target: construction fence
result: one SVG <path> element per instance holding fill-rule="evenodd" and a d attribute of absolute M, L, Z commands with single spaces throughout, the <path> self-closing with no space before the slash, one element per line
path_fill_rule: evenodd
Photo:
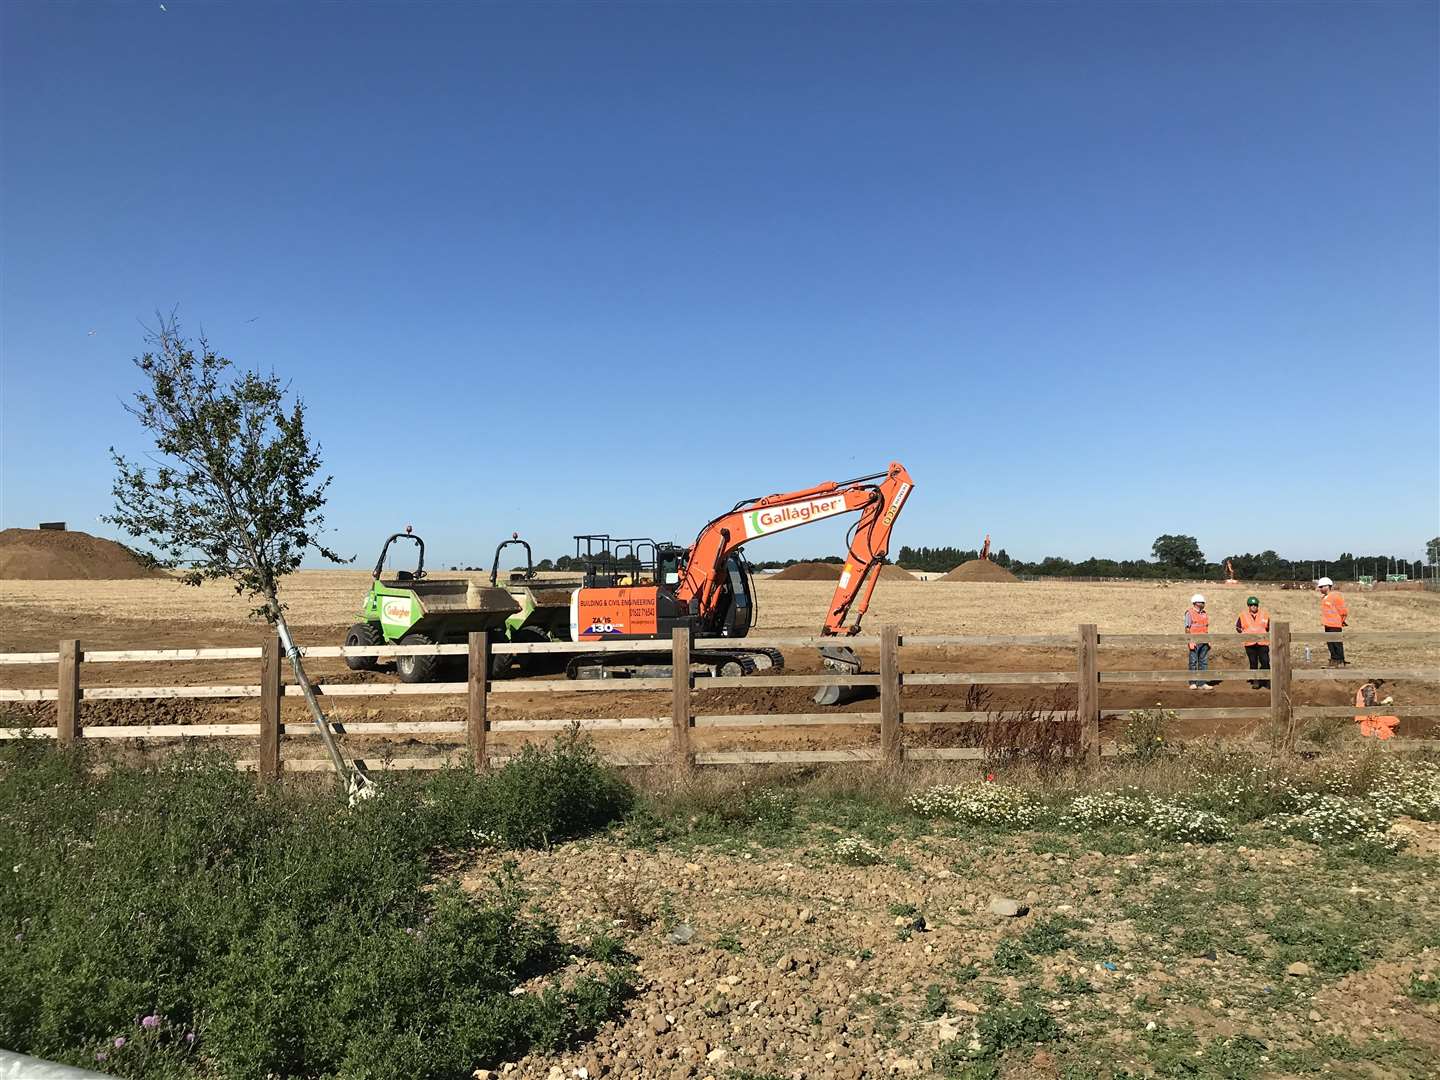
<path fill-rule="evenodd" d="M 1269 703 L 1250 707 L 1173 709 L 1181 720 L 1266 723 L 1292 746 L 1300 723 L 1321 717 L 1352 717 L 1380 711 L 1399 717 L 1440 717 L 1440 700 L 1368 709 L 1292 703 L 1295 684 L 1308 680 L 1415 680 L 1440 699 L 1440 670 L 1419 668 L 1294 669 L 1292 649 L 1334 643 L 1338 635 L 1292 632 L 1287 622 L 1271 627 L 1271 668 L 1263 673 L 1240 668 L 1192 670 L 1113 670 L 1100 664 L 1106 648 L 1177 647 L 1200 641 L 1235 643 L 1234 635 L 1102 634 L 1090 623 L 1067 635 L 910 635 L 886 625 L 879 634 L 841 639 L 804 635 L 766 635 L 743 639 L 746 647 L 811 648 L 839 644 L 879 650 L 878 673 L 697 676 L 691 667 L 691 649 L 735 647 L 736 639 L 691 639 L 688 629 L 676 630 L 670 645 L 672 677 L 620 679 L 490 678 L 495 654 L 656 652 L 654 641 L 493 643 L 483 634 L 471 634 L 467 644 L 363 647 L 313 646 L 300 649 L 306 659 L 411 655 L 465 656 L 468 662 L 466 681 L 422 683 L 320 683 L 314 688 L 322 699 L 446 696 L 465 700 L 465 720 L 348 721 L 334 726 L 346 736 L 368 740 L 446 736 L 462 749 L 449 755 L 410 758 L 373 755 L 391 769 L 432 769 L 456 764 L 480 769 L 504 760 L 491 736 L 553 732 L 575 725 L 592 732 L 669 732 L 666 753 L 637 754 L 609 748 L 604 756 L 616 764 L 667 764 L 684 768 L 712 765 L 842 761 L 888 762 L 979 759 L 988 752 L 977 746 L 907 745 L 906 732 L 927 725 L 994 724 L 1003 720 L 997 710 L 902 710 L 905 687 L 1014 685 L 1074 687 L 1074 707 L 1044 718 L 1078 724 L 1076 755 L 1091 766 L 1116 748 L 1100 744 L 1107 688 L 1196 681 L 1269 679 Z M 259 647 L 86 651 L 69 639 L 52 652 L 0 654 L 0 664 L 51 668 L 54 686 L 0 690 L 0 709 L 5 702 L 55 702 L 55 726 L 0 727 L 0 740 L 41 736 L 69 746 L 80 740 L 254 739 L 258 756 L 236 762 L 268 781 L 290 773 L 330 770 L 327 758 L 299 756 L 306 739 L 319 735 L 314 725 L 282 722 L 282 700 L 302 695 L 300 686 L 287 683 L 278 639 Z M 255 722 L 82 725 L 82 702 L 168 699 L 257 699 Z M 868 711 L 706 713 L 705 695 L 717 690 L 829 686 L 868 687 L 878 708 Z M 187 661 L 258 662 L 258 681 L 229 685 L 83 686 L 87 665 L 171 663 Z M 495 719 L 490 714 L 495 695 L 637 693 L 668 702 L 647 716 Z M 870 744 L 842 749 L 776 750 L 709 750 L 692 746 L 695 731 L 708 728 L 793 728 L 842 726 L 875 729 Z M 903 653 L 949 647 L 1065 649 L 1075 661 L 1065 671 L 902 671 Z M 1404 644 L 1422 649 L 1440 646 L 1440 632 L 1346 632 L 1345 642 Z M 1440 739 L 1392 740 L 1398 748 L 1440 748 Z"/>

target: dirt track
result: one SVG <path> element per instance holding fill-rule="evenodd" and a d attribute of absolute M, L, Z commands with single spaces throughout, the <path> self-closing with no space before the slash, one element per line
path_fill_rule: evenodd
<path fill-rule="evenodd" d="M 6 582 L 0 608 L 0 651 L 54 651 L 58 639 L 75 637 L 90 649 L 255 645 L 265 636 L 262 627 L 246 617 L 249 605 L 219 584 L 198 589 L 152 580 L 101 582 Z M 966 584 L 886 582 L 878 589 L 866 628 L 893 622 L 909 633 L 1072 633 L 1081 621 L 1097 621 L 1103 633 L 1174 632 L 1193 586 L 1140 584 Z M 288 590 L 294 629 L 301 643 L 339 644 L 368 578 L 362 572 L 301 572 Z M 505 694 L 492 697 L 493 720 L 668 716 L 666 694 L 620 691 L 600 694 Z M 908 711 L 1065 710 L 1075 703 L 1069 686 L 906 687 L 902 704 Z M 916 648 L 901 651 L 904 671 L 1070 671 L 1075 666 L 1074 650 L 1031 648 Z M 696 729 L 697 749 L 794 749 L 872 746 L 877 736 L 872 725 Z M 82 720 L 91 724 L 242 722 L 256 718 L 253 699 L 87 703 Z M 258 681 L 254 660 L 141 665 L 107 664 L 85 668 L 84 685 L 244 684 Z M 1265 706 L 1269 693 L 1228 678 L 1212 692 L 1196 694 L 1180 683 L 1105 686 L 1101 704 L 1108 716 L 1155 703 L 1174 708 Z M 834 586 L 821 582 L 762 581 L 758 582 L 759 632 L 812 632 Z M 1392 592 L 1350 595 L 1352 622 L 1357 630 L 1440 630 L 1440 594 Z M 336 720 L 464 719 L 463 698 L 335 699 L 330 710 Z M 697 692 L 695 712 L 705 714 L 815 712 L 808 688 Z M 1101 670 L 1148 670 L 1184 668 L 1186 651 L 1181 645 L 1161 649 L 1101 648 Z M 1440 672 L 1440 650 L 1404 645 L 1350 646 L 1351 660 Z M 1313 629 L 1315 594 L 1277 591 L 1262 597 L 1276 619 L 1291 619 L 1297 631 Z M 910 745 L 964 745 L 978 734 L 972 725 L 918 725 L 906 734 Z M 1350 681 L 1297 683 L 1296 704 L 1347 704 L 1355 691 Z M 309 667 L 319 682 L 395 681 L 392 673 L 350 673 L 340 661 L 318 661 Z M 51 668 L 0 666 L 0 687 L 54 686 Z M 629 753 L 663 752 L 668 732 L 657 730 L 616 735 Z M 1183 724 L 1182 734 L 1244 736 L 1258 725 L 1233 721 Z M 1243 601 L 1246 589 L 1207 587 L 1219 626 Z M 1391 684 L 1398 702 L 1440 702 L 1439 679 L 1425 684 Z M 1216 670 L 1244 666 L 1239 643 L 1217 646 L 1210 665 Z M 820 671 L 818 659 L 811 650 L 787 649 L 787 671 Z M 43 704 L 14 710 L 38 725 L 49 720 L 54 708 Z M 1411 718 L 1402 723 L 1401 735 L 1428 735 L 1434 723 Z M 428 736 L 415 744 L 437 752 L 449 742 Z M 876 711 L 872 700 L 852 703 L 839 712 Z M 879 667 L 874 650 L 859 650 L 868 671 Z M 287 716 L 303 724 L 299 702 L 286 701 Z M 521 735 L 495 736 L 502 753 Z M 1309 667 L 1323 665 L 1325 652 L 1316 646 Z M 1303 649 L 1295 649 L 1295 667 L 1305 669 Z"/>

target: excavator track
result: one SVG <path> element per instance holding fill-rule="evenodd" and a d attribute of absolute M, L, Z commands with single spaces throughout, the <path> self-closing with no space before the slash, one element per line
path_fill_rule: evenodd
<path fill-rule="evenodd" d="M 566 676 L 571 679 L 672 677 L 671 652 L 658 650 L 653 653 L 600 653 L 575 655 L 566 665 Z M 757 648 L 750 649 L 713 649 L 697 650 L 691 653 L 692 665 L 707 665 L 711 676 L 741 677 L 762 672 L 778 672 L 784 668 L 783 654 L 775 648 Z"/>

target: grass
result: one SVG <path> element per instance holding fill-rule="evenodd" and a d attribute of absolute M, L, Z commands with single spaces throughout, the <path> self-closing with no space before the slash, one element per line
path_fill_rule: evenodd
<path fill-rule="evenodd" d="M 564 738 L 548 749 L 534 748 L 488 778 L 459 771 L 414 784 L 391 781 L 381 796 L 349 809 L 326 792 L 256 791 L 252 781 L 219 758 L 185 754 L 156 769 L 116 767 L 97 775 L 80 752 L 23 742 L 0 748 L 0 862 L 8 869 L 0 899 L 0 1046 L 130 1077 L 460 1077 L 533 1049 L 562 1049 L 615 1014 L 633 990 L 631 961 L 614 939 L 599 935 L 587 947 L 563 942 L 553 924 L 533 912 L 523 884 L 510 868 L 498 871 L 482 895 L 467 895 L 435 869 L 467 848 L 539 846 L 595 830 L 628 809 L 631 791 L 579 741 Z M 598 973 L 574 974 L 572 964 L 589 959 L 602 965 Z"/>
<path fill-rule="evenodd" d="M 810 934 L 827 977 L 847 960 L 881 972 L 892 957 L 942 949 L 928 975 L 855 1004 L 873 1016 L 877 1044 L 912 1055 L 918 1026 L 947 1016 L 969 1029 L 936 1053 L 935 1073 L 968 1079 L 1019 1072 L 1041 1047 L 1061 1076 L 1261 1076 L 1274 1065 L 1303 1074 L 1337 1062 L 1384 1062 L 1399 1077 L 1422 1052 L 1395 1040 L 1337 1042 L 1302 1021 L 1315 995 L 1351 974 L 1440 945 L 1440 913 L 1417 899 L 1434 875 L 1433 859 L 1296 840 L 1268 823 L 1303 790 L 1365 801 L 1395 778 L 1368 758 L 1326 767 L 1278 759 L 1256 774 L 1253 759 L 1205 753 L 1113 765 L 1100 778 L 1013 770 L 995 781 L 1026 786 L 1024 822 L 1006 822 L 1003 798 L 978 821 L 916 813 L 911 794 L 957 780 L 954 771 L 778 770 L 700 773 L 687 784 L 633 788 L 572 737 L 526 753 L 488 778 L 457 771 L 425 781 L 387 783 L 383 796 L 349 811 L 326 794 L 256 790 L 227 767 L 193 756 L 159 768 L 90 773 L 82 756 L 21 743 L 0 756 L 0 866 L 15 866 L 0 895 L 0 1044 L 54 1058 L 137 1077 L 450 1076 L 570 1045 L 616 1014 L 631 993 L 635 958 L 694 910 L 677 907 L 664 881 L 625 873 L 595 886 L 596 917 L 565 941 L 555 926 L 573 905 L 564 895 L 530 895 L 517 872 L 502 867 L 478 894 L 463 894 L 445 875 L 475 850 L 543 848 L 586 837 L 578 852 L 639 846 L 673 859 L 709 854 L 735 868 L 782 864 L 822 882 L 866 880 L 875 937 L 853 939 L 817 905 L 768 877 L 726 885 L 755 906 L 790 904 L 823 912 Z M 1065 818 L 1076 794 L 1118 790 L 1222 817 L 1224 836 L 1207 843 L 1165 839 L 1137 824 L 1078 829 Z M 781 944 L 725 907 L 689 947 L 733 965 L 772 965 Z M 1032 916 L 1000 922 L 984 911 L 984 894 L 1007 872 L 1034 886 L 1041 900 Z M 1433 968 L 1404 973 L 1396 991 L 1421 1007 L 1437 998 Z M 727 1016 L 737 1004 L 710 993 L 694 1006 L 707 1018 Z M 836 854 L 848 839 L 874 850 L 851 871 Z M 1244 1022 L 1224 1030 L 1195 1016 L 1219 1009 Z M 935 934 L 894 926 L 924 913 Z M 972 911 L 951 899 L 966 891 L 982 898 Z M 1303 979 L 1283 974 L 1294 959 L 1311 967 Z"/>

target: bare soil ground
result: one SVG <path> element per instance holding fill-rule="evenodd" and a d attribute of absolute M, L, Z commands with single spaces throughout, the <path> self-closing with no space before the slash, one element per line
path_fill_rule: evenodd
<path fill-rule="evenodd" d="M 60 639 L 74 637 L 91 649 L 257 645 L 265 629 L 248 615 L 250 604 L 223 584 L 187 587 L 170 579 L 111 581 L 6 581 L 0 593 L 0 651 L 52 651 Z M 1176 632 L 1195 583 L 967 583 L 883 581 L 865 624 L 872 632 L 889 621 L 914 634 L 1070 634 L 1083 622 L 1097 622 L 1103 634 Z M 369 581 L 360 571 L 312 571 L 295 574 L 286 591 L 297 639 L 306 644 L 339 644 Z M 617 691 L 612 693 L 495 695 L 493 719 L 641 717 L 666 714 L 665 694 Z M 948 711 L 1073 708 L 1073 687 L 996 686 L 973 690 L 962 687 L 907 687 L 902 704 L 906 710 Z M 1073 650 L 1032 648 L 916 648 L 901 651 L 906 671 L 978 671 L 1073 670 Z M 802 749 L 874 745 L 874 726 L 764 727 L 696 729 L 698 749 Z M 1111 717 L 1140 706 L 1191 707 L 1264 706 L 1269 694 L 1232 675 L 1207 694 L 1192 693 L 1182 683 L 1105 686 L 1101 705 Z M 258 681 L 254 661 L 92 666 L 83 672 L 86 685 L 244 684 Z M 253 721 L 254 701 L 88 702 L 83 719 L 89 724 Z M 757 581 L 758 632 L 815 632 L 834 587 L 829 582 Z M 1351 627 L 1357 630 L 1440 630 L 1440 594 L 1421 592 L 1350 593 Z M 1440 649 L 1354 642 L 1347 649 L 1352 662 L 1437 671 L 1437 680 L 1388 686 L 1400 704 L 1440 702 Z M 337 720 L 463 719 L 463 698 L 336 699 L 332 709 Z M 697 693 L 695 711 L 710 714 L 814 712 L 807 688 L 708 691 Z M 1101 670 L 1183 669 L 1187 651 L 1179 644 L 1163 648 L 1101 648 Z M 1261 591 L 1262 601 L 1276 620 L 1289 620 L 1296 630 L 1318 629 L 1318 600 L 1313 592 Z M 1356 689 L 1349 681 L 1298 682 L 1296 704 L 1348 704 Z M 1229 626 L 1250 588 L 1204 585 L 1217 626 Z M 906 735 L 911 744 L 962 744 L 976 734 L 970 726 L 918 727 Z M 320 682 L 394 681 L 393 672 L 351 673 L 337 660 L 310 664 Z M 50 668 L 0 666 L 0 687 L 54 686 Z M 1180 734 L 1244 737 L 1257 727 L 1251 722 L 1185 723 Z M 625 732 L 622 744 L 629 753 L 664 752 L 666 732 Z M 1211 669 L 1240 668 L 1246 661 L 1238 643 L 1215 648 Z M 787 650 L 787 671 L 819 671 L 819 662 L 812 650 Z M 11 709 L 18 722 L 45 723 L 54 710 L 45 705 Z M 1312 646 L 1310 660 L 1296 647 L 1296 668 L 1324 665 L 1324 647 Z M 1400 727 L 1401 736 L 1427 735 L 1431 722 L 1407 718 Z M 443 752 L 446 740 L 426 736 L 411 744 Z M 840 711 L 876 711 L 877 702 L 861 700 Z M 873 650 L 859 650 L 868 671 L 879 667 Z M 287 716 L 302 724 L 299 702 L 287 701 Z"/>
<path fill-rule="evenodd" d="M 1096 1078 L 1114 1076 L 1280 1077 L 1319 1074 L 1375 1080 L 1430 1077 L 1440 1059 L 1440 1005 L 1431 982 L 1440 968 L 1440 910 L 1431 901 L 1437 864 L 1432 850 L 1374 866 L 1333 858 L 1306 844 L 1248 835 L 1215 846 L 1145 845 L 1122 833 L 1041 832 L 999 835 L 871 821 L 852 824 L 884 851 L 878 866 L 837 865 L 834 844 L 845 833 L 824 825 L 780 842 L 747 836 L 644 845 L 619 835 L 520 856 L 520 869 L 537 905 L 573 936 L 618 935 L 639 961 L 642 987 L 628 1014 L 574 1053 L 534 1056 L 503 1067 L 516 1080 L 578 1076 L 687 1078 L 942 1077 Z M 995 896 L 1017 899 L 1030 910 L 1016 919 L 989 910 Z M 500 855 L 473 869 L 467 887 L 484 889 Z M 1437 839 L 1438 826 L 1411 822 L 1422 838 Z M 666 936 L 682 925 L 695 933 L 687 942 Z"/>

